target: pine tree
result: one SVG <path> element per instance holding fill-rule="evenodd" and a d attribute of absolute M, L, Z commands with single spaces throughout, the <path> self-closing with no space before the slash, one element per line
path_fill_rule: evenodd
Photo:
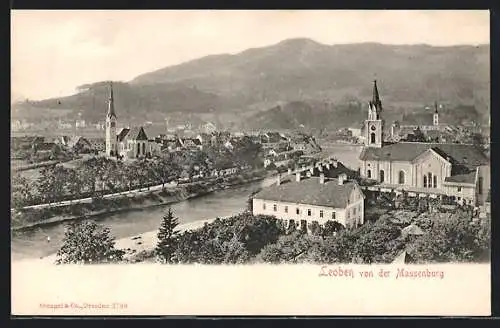
<path fill-rule="evenodd" d="M 172 256 L 176 249 L 179 235 L 179 232 L 174 229 L 178 226 L 178 218 L 175 218 L 170 207 L 167 212 L 164 216 L 158 232 L 158 243 L 156 247 L 156 252 L 162 261 L 166 263 L 172 263 Z"/>

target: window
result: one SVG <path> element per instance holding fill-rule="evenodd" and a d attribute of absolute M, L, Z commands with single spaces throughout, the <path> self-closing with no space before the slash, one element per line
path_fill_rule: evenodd
<path fill-rule="evenodd" d="M 296 214 L 299 215 L 300 213 L 300 209 L 298 208 L 296 208 Z"/>
<path fill-rule="evenodd" d="M 461 192 L 462 191 L 462 187 L 457 187 L 457 192 Z M 461 200 L 459 199 L 459 200 Z M 459 197 L 460 198 L 460 197 Z"/>
<path fill-rule="evenodd" d="M 310 216 L 312 215 L 312 213 L 311 209 L 308 209 L 307 211 L 307 215 Z"/>
<path fill-rule="evenodd" d="M 144 155 L 146 153 L 145 148 L 145 143 L 143 143 L 142 146 L 142 154 Z"/>
<path fill-rule="evenodd" d="M 115 127 L 116 124 L 113 120 L 110 124 L 111 127 Z"/>
<path fill-rule="evenodd" d="M 356 214 L 356 208 L 353 208 L 353 216 L 357 215 Z"/>
<path fill-rule="evenodd" d="M 437 176 L 434 175 L 433 178 L 433 187 L 436 188 L 437 188 Z"/>
<path fill-rule="evenodd" d="M 370 143 L 375 143 L 376 141 L 376 137 L 375 133 L 371 133 L 370 138 Z"/>
<path fill-rule="evenodd" d="M 405 172 L 401 170 L 400 172 L 399 170 L 399 175 L 398 180 L 399 184 L 404 184 L 405 182 Z"/>
<path fill-rule="evenodd" d="M 385 173 L 384 170 L 380 170 L 380 182 L 383 183 L 384 181 L 385 175 L 384 177 Z"/>
<path fill-rule="evenodd" d="M 275 203 L 273 206 L 273 211 L 276 212 L 277 210 L 277 206 Z"/>
<path fill-rule="evenodd" d="M 332 220 L 336 220 L 336 213 L 334 212 L 332 212 Z"/>
<path fill-rule="evenodd" d="M 324 214 L 324 212 L 325 211 L 321 210 L 319 212 L 319 217 L 322 218 L 323 218 Z"/>
<path fill-rule="evenodd" d="M 266 205 L 264 202 L 262 207 L 264 211 L 265 209 L 266 211 Z"/>
<path fill-rule="evenodd" d="M 346 216 L 348 220 L 350 217 L 350 211 L 348 210 L 346 210 Z"/>
<path fill-rule="evenodd" d="M 371 171 L 369 168 L 367 171 L 367 177 L 370 178 L 371 178 Z"/>
<path fill-rule="evenodd" d="M 428 175 L 428 187 L 431 188 L 432 188 L 432 173 L 429 172 Z"/>
<path fill-rule="evenodd" d="M 285 213 L 288 213 L 288 206 L 285 206 L 284 209 Z"/>
<path fill-rule="evenodd" d="M 427 178 L 424 174 L 423 179 L 423 187 L 426 188 L 427 186 Z"/>
<path fill-rule="evenodd" d="M 483 177 L 479 177 L 478 180 L 478 191 L 479 195 L 482 195 L 483 185 Z"/>

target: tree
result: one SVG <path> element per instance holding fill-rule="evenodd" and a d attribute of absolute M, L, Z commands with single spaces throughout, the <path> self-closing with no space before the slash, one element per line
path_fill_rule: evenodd
<path fill-rule="evenodd" d="M 164 216 L 158 232 L 158 243 L 156 247 L 156 253 L 161 260 L 165 263 L 170 263 L 173 261 L 172 256 L 176 249 L 178 241 L 179 232 L 175 230 L 178 225 L 178 218 L 175 218 L 170 207 L 167 212 Z"/>
<path fill-rule="evenodd" d="M 344 229 L 343 225 L 336 221 L 328 220 L 329 221 L 325 222 L 324 227 L 322 230 L 322 233 L 323 237 L 331 236 L 335 234 L 337 232 L 343 229 Z"/>
<path fill-rule="evenodd" d="M 13 177 L 11 185 L 12 185 L 12 207 L 17 208 L 24 206 L 32 200 L 33 196 L 32 185 L 28 179 L 18 174 Z"/>
<path fill-rule="evenodd" d="M 118 262 L 122 260 L 125 252 L 114 247 L 115 242 L 113 237 L 110 234 L 110 229 L 97 224 L 93 221 L 85 221 L 69 225 L 66 229 L 62 247 L 58 250 L 56 264 L 90 264 Z"/>
<path fill-rule="evenodd" d="M 354 248 L 355 253 L 355 257 L 362 259 L 363 263 L 370 263 L 391 262 L 402 249 L 403 244 L 401 240 L 397 238 L 402 234 L 400 228 L 393 224 L 387 219 L 380 219 L 373 224 L 368 223 L 358 229 L 358 233 L 359 237 Z"/>
<path fill-rule="evenodd" d="M 438 217 L 434 218 L 434 223 L 428 232 L 413 242 L 411 246 L 413 250 L 411 254 L 419 263 L 465 262 L 476 261 L 483 258 L 485 252 L 489 251 L 489 245 L 487 236 L 490 235 L 489 224 L 485 223 L 480 224 L 474 223 L 466 213 L 457 212 L 449 217 L 444 218 Z"/>

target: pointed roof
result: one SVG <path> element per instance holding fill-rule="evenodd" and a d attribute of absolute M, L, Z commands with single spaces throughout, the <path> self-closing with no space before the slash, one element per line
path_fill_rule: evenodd
<path fill-rule="evenodd" d="M 131 128 L 124 128 L 120 130 L 120 131 L 117 135 L 117 140 L 120 142 L 124 141 L 125 138 L 128 138 L 132 140 L 148 141 L 149 140 L 145 131 L 143 127 L 133 127 Z"/>
<path fill-rule="evenodd" d="M 134 128 L 130 129 L 129 136 L 132 140 L 140 140 L 147 141 L 148 139 L 147 135 L 145 132 L 143 127 L 142 126 L 140 127 L 132 127 Z"/>
<path fill-rule="evenodd" d="M 438 105 L 436 100 L 434 106 L 435 104 L 435 112 L 433 113 L 438 114 Z"/>
<path fill-rule="evenodd" d="M 117 118 L 114 106 L 114 105 L 113 86 L 111 81 L 110 86 L 110 92 L 108 102 L 108 109 L 107 116 Z"/>
<path fill-rule="evenodd" d="M 377 85 L 377 81 L 376 79 L 372 82 L 374 83 L 373 88 L 373 92 L 371 104 L 375 106 L 378 110 L 382 110 L 382 102 L 381 102 L 379 93 Z"/>

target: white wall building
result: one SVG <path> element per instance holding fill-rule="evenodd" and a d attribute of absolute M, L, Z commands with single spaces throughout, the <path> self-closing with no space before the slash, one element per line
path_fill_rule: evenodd
<path fill-rule="evenodd" d="M 359 185 L 354 181 L 348 181 L 346 174 L 341 174 L 337 179 L 326 179 L 323 173 L 318 177 L 303 177 L 298 171 L 295 176 L 290 175 L 286 178 L 278 177 L 277 183 L 257 193 L 253 198 L 253 215 L 271 215 L 284 220 L 288 226 L 289 219 L 301 225 L 311 223 L 315 221 L 321 225 L 330 220 L 341 224 L 345 227 L 354 227 L 364 223 L 364 201 L 365 197 Z"/>

